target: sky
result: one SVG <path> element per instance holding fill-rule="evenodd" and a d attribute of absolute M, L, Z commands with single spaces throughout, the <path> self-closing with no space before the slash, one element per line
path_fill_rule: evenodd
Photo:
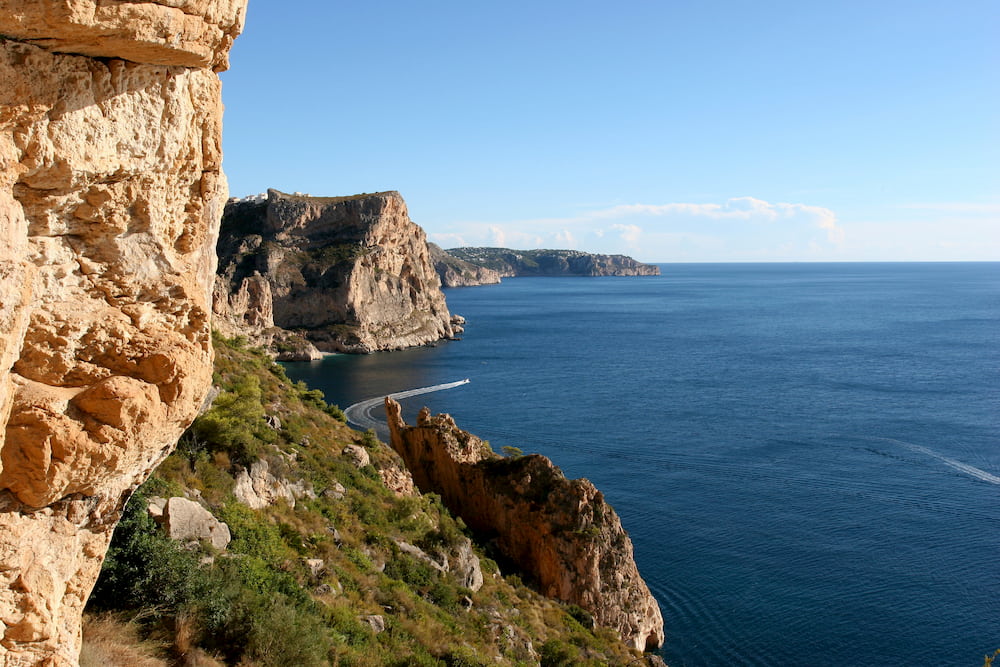
<path fill-rule="evenodd" d="M 411 218 L 441 247 L 565 248 L 627 255 L 649 262 L 809 261 L 1000 261 L 1000 3 L 995 0 L 839 0 L 832 2 L 721 0 L 511 0 L 411 1 L 250 0 L 245 30 L 232 49 L 231 69 L 223 74 L 225 168 L 233 197 L 263 192 L 268 188 L 330 197 L 395 189 L 405 197 Z"/>

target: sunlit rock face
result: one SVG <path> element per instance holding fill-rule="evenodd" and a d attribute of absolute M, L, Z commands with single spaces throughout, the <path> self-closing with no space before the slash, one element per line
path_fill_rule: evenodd
<path fill-rule="evenodd" d="M 221 331 L 229 335 L 243 335 L 255 343 L 273 346 L 277 352 L 287 347 L 292 332 L 324 352 L 364 353 L 419 346 L 454 336 L 457 331 L 448 310 L 424 231 L 410 220 L 404 198 L 396 191 L 341 197 L 320 197 L 284 193 L 271 189 L 264 197 L 230 202 L 226 208 L 219 248 L 220 265 L 214 312 Z"/>
<path fill-rule="evenodd" d="M 459 428 L 448 414 L 433 416 L 424 407 L 415 426 L 405 424 L 399 404 L 389 397 L 385 399 L 391 445 L 402 457 L 422 493 L 439 493 L 445 505 L 471 528 L 492 541 L 502 553 L 538 584 L 541 594 L 575 604 L 591 612 L 598 623 L 617 631 L 628 645 L 640 650 L 650 650 L 664 644 L 663 620 L 659 606 L 638 571 L 633 558 L 633 546 L 616 513 L 592 483 L 584 479 L 568 480 L 550 460 L 540 454 L 501 459 L 479 438 Z"/>
<path fill-rule="evenodd" d="M 221 100 L 217 71 L 227 66 L 227 50 L 242 26 L 246 0 L 164 0 L 160 2 L 109 2 L 94 0 L 0 0 L 0 175 L 0 425 L 0 613 L 0 665 L 72 665 L 78 662 L 81 611 L 97 576 L 113 527 L 128 495 L 166 455 L 196 413 L 211 382 L 210 291 L 215 268 L 214 248 L 227 189 L 221 170 Z"/>

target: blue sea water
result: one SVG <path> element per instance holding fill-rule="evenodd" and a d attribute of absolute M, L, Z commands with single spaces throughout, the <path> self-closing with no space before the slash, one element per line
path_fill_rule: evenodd
<path fill-rule="evenodd" d="M 797 264 L 663 265 L 661 278 L 518 278 L 493 286 L 447 290 L 449 308 L 469 319 L 464 340 L 429 348 L 288 365 L 289 374 L 325 391 L 329 400 L 343 407 L 373 396 L 470 378 L 467 385 L 406 400 L 410 420 L 422 405 L 454 415 L 459 425 L 492 442 L 548 455 L 571 477 L 589 477 L 614 505 L 634 542 L 637 562 L 664 612 L 667 642 L 661 654 L 672 667 L 703 665 L 982 665 L 984 654 L 1000 647 L 1000 263 L 936 264 Z"/>

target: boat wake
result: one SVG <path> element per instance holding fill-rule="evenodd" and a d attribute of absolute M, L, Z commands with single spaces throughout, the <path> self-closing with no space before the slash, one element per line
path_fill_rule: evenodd
<path fill-rule="evenodd" d="M 349 423 L 361 429 L 372 429 L 383 439 L 387 437 L 387 428 L 384 418 L 375 418 L 372 413 L 375 409 L 382 407 L 386 396 L 378 396 L 353 404 L 345 409 L 344 413 Z M 393 393 L 386 395 L 396 400 L 403 399 L 418 395 L 450 389 L 469 383 L 471 381 L 467 378 L 464 380 L 413 389 Z"/>
<path fill-rule="evenodd" d="M 877 439 L 893 443 L 915 452 L 923 454 L 933 458 L 941 462 L 954 469 L 964 473 L 982 481 L 997 485 L 1000 485 L 1000 477 L 973 466 L 942 455 L 926 447 L 919 445 L 899 440 L 888 438 L 877 438 Z"/>

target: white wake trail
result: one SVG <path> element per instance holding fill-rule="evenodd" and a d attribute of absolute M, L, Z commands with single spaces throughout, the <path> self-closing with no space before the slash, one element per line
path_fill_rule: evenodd
<path fill-rule="evenodd" d="M 1000 477 L 970 465 L 942 455 L 926 447 L 919 445 L 899 440 L 888 438 L 875 438 L 897 444 L 913 451 L 924 454 L 938 460 L 952 468 L 980 480 L 993 484 L 1000 485 Z"/>
<path fill-rule="evenodd" d="M 377 408 L 383 407 L 385 396 L 378 396 L 353 404 L 345 409 L 344 413 L 350 423 L 364 430 L 370 429 L 375 430 L 381 437 L 386 428 L 384 420 L 373 417 L 372 412 Z M 469 383 L 470 381 L 467 377 L 465 380 L 402 391 L 386 395 L 395 400 L 403 399 L 418 395 L 450 389 Z"/>

